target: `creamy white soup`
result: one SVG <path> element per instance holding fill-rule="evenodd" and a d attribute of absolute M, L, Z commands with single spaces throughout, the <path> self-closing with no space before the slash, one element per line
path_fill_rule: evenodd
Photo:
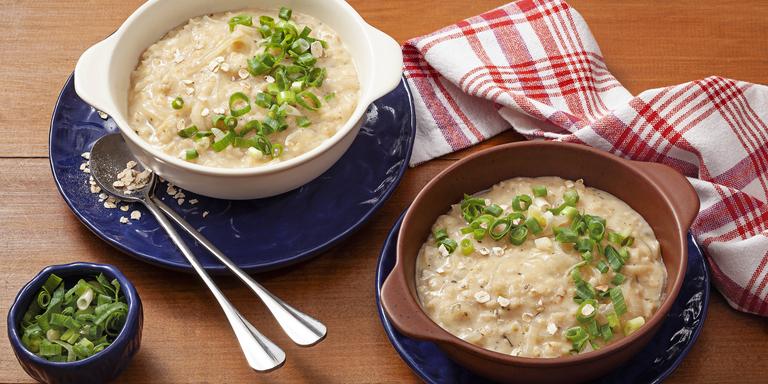
<path fill-rule="evenodd" d="M 627 204 L 607 192 L 585 186 L 581 181 L 570 181 L 555 177 L 509 179 L 494 186 L 489 190 L 466 198 L 435 221 L 432 232 L 417 257 L 416 282 L 421 305 L 430 318 L 446 330 L 464 340 L 487 349 L 516 356 L 543 358 L 553 358 L 592 351 L 614 342 L 642 327 L 660 306 L 665 288 L 666 270 L 661 257 L 659 244 L 649 224 Z"/>
<path fill-rule="evenodd" d="M 170 155 L 207 166 L 234 168 L 253 167 L 284 161 L 308 152 L 335 134 L 348 120 L 358 103 L 359 84 L 354 62 L 337 34 L 328 26 L 315 18 L 283 8 L 279 11 L 252 9 L 196 17 L 170 32 L 144 52 L 137 67 L 132 74 L 128 105 L 130 125 L 146 142 Z"/>

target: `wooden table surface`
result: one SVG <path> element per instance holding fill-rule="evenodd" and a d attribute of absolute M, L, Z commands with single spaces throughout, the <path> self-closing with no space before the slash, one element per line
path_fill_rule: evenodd
<path fill-rule="evenodd" d="M 376 259 L 383 240 L 394 220 L 427 181 L 455 160 L 467 155 L 471 150 L 447 156 L 408 171 L 396 193 L 378 214 L 357 234 L 320 257 L 287 270 L 257 277 L 274 293 L 325 322 L 329 328 L 328 340 L 311 349 L 295 347 L 246 288 L 230 278 L 217 279 L 237 307 L 261 330 L 286 350 L 289 359 L 283 368 L 267 375 L 250 372 L 220 310 L 196 277 L 162 270 L 134 260 L 106 245 L 76 220 L 55 189 L 46 156 L 49 121 L 56 97 L 81 52 L 113 31 L 142 2 L 138 0 L 0 0 L 0 83 L 4 100 L 0 112 L 0 289 L 0 322 L 5 325 L 5 314 L 18 289 L 44 266 L 80 260 L 116 264 L 135 284 L 144 302 L 145 322 L 142 349 L 118 381 L 136 383 L 227 382 L 292 383 L 404 383 L 419 382 L 389 344 L 376 314 L 373 288 Z M 760 0 L 635 1 L 621 0 L 571 0 L 571 4 L 582 13 L 599 42 L 609 67 L 632 93 L 716 74 L 757 83 L 768 83 L 768 3 Z M 727 383 L 766 383 L 766 357 L 768 353 L 768 324 L 764 319 L 732 311 L 719 294 L 713 292 L 707 320 L 697 344 L 668 382 Z M 370 23 L 402 41 L 504 3 L 497 0 L 468 1 L 458 0 L 352 0 L 352 4 Z M 0 382 L 30 382 L 13 355 L 7 340 L 0 341 Z M 478 147 L 483 147 L 519 139 L 508 132 Z"/>

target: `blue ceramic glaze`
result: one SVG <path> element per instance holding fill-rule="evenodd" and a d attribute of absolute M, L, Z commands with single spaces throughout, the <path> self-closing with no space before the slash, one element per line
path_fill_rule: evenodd
<path fill-rule="evenodd" d="M 267 271 L 295 263 L 321 253 L 344 239 L 364 224 L 385 202 L 399 183 L 408 165 L 415 133 L 415 126 L 412 99 L 404 80 L 394 91 L 373 103 L 365 115 L 361 130 L 348 151 L 332 168 L 315 180 L 296 190 L 270 198 L 246 201 L 225 201 L 186 193 L 186 200 L 199 199 L 199 204 L 179 206 L 167 193 L 165 183 L 158 186 L 158 195 L 242 268 L 250 273 Z M 80 171 L 81 153 L 88 151 L 94 142 L 103 135 L 119 131 L 112 119 L 102 120 L 95 109 L 76 96 L 71 76 L 61 93 L 53 114 L 50 132 L 50 158 L 53 175 L 59 191 L 77 218 L 98 236 L 113 246 L 144 261 L 164 267 L 191 272 L 191 267 L 145 208 L 135 204 L 130 208 L 142 211 L 142 220 L 119 224 L 119 218 L 129 214 L 117 209 L 106 209 L 89 190 L 88 175 Z M 209 273 L 224 273 L 226 269 L 190 238 L 185 239 Z M 204 211 L 210 212 L 206 218 L 201 217 Z"/>
<path fill-rule="evenodd" d="M 689 234 L 688 250 L 689 259 L 684 283 L 676 300 L 658 332 L 645 348 L 633 359 L 616 371 L 594 382 L 596 384 L 660 383 L 676 369 L 690 350 L 701 332 L 706 315 L 709 299 L 709 276 L 701 250 Z M 434 343 L 411 339 L 402 335 L 394 329 L 384 313 L 380 301 L 380 288 L 395 264 L 397 237 L 403 217 L 402 215 L 391 230 L 383 247 L 378 263 L 376 277 L 376 297 L 379 315 L 389 340 L 405 362 L 424 382 L 432 384 L 493 384 L 489 380 L 476 376 L 455 363 Z"/>
<path fill-rule="evenodd" d="M 80 262 L 46 267 L 28 283 L 19 292 L 10 309 L 7 320 L 8 336 L 19 363 L 30 376 L 39 381 L 51 384 L 76 384 L 105 383 L 117 377 L 129 363 L 140 347 L 143 322 L 143 309 L 138 293 L 126 277 L 115 266 Z M 52 272 L 62 278 L 67 287 L 74 285 L 78 279 L 97 275 L 102 272 L 109 280 L 116 279 L 120 282 L 121 290 L 129 307 L 125 325 L 113 343 L 102 351 L 86 359 L 74 362 L 51 362 L 40 357 L 29 351 L 22 345 L 19 325 L 26 311 L 47 279 Z"/>

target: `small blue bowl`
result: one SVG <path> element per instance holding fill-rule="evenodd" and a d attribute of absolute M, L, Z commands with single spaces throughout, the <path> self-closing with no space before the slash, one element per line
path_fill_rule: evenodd
<path fill-rule="evenodd" d="M 128 364 L 140 347 L 143 319 L 143 309 L 138 293 L 126 277 L 115 267 L 111 265 L 79 262 L 70 264 L 49 266 L 44 269 L 21 289 L 10 309 L 7 321 L 8 335 L 18 361 L 29 375 L 41 383 L 102 383 L 110 381 L 117 377 Z M 48 277 L 52 272 L 62 278 L 67 286 L 73 285 L 78 279 L 103 273 L 109 280 L 118 279 L 129 308 L 125 325 L 113 343 L 100 352 L 86 359 L 73 362 L 51 362 L 42 358 L 27 350 L 22 344 L 19 325 L 26 311 Z"/>

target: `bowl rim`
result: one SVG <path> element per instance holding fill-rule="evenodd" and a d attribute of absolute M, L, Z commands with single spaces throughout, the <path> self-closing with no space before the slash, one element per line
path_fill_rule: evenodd
<path fill-rule="evenodd" d="M 109 352 L 130 341 L 133 332 L 126 331 L 130 324 L 137 321 L 142 305 L 135 287 L 117 267 L 109 264 L 82 262 L 75 262 L 66 264 L 51 265 L 44 268 L 27 283 L 19 291 L 10 307 L 7 318 L 8 335 L 13 348 L 19 358 L 30 360 L 38 365 L 53 367 L 68 367 L 77 368 L 87 366 L 97 361 Z M 22 316 L 27 308 L 22 308 L 22 303 L 29 304 L 27 301 L 31 300 L 46 280 L 50 274 L 58 272 L 77 272 L 70 275 L 73 276 L 86 277 L 88 272 L 100 272 L 113 279 L 117 279 L 121 285 L 121 289 L 129 307 L 125 322 L 119 334 L 110 345 L 101 351 L 85 359 L 68 362 L 53 362 L 38 356 L 26 348 L 21 341 L 19 329 L 16 318 Z M 78 272 L 84 273 L 81 276 Z"/>
<path fill-rule="evenodd" d="M 356 130 L 364 116 L 369 105 L 388 92 L 378 92 L 372 83 L 366 93 L 358 90 L 357 103 L 353 112 L 339 127 L 335 133 L 310 150 L 290 159 L 273 164 L 269 164 L 256 167 L 237 168 L 217 167 L 189 162 L 173 156 L 154 146 L 137 134 L 121 113 L 113 114 L 105 110 L 115 122 L 121 134 L 134 145 L 161 162 L 184 170 L 196 174 L 229 178 L 233 178 L 275 174 L 298 167 L 318 158 L 342 142 L 345 137 Z M 348 20 L 357 26 L 365 40 L 365 54 L 376 61 L 376 52 L 372 35 L 373 31 L 384 33 L 369 25 L 356 10 L 345 1 L 337 0 L 326 1 L 322 2 L 323 6 L 337 9 L 340 17 Z M 136 9 L 120 26 L 116 32 L 95 45 L 114 39 L 107 67 L 112 67 L 112 53 L 116 51 L 135 27 L 134 23 L 152 9 L 156 4 L 167 0 L 149 0 Z M 360 81 L 360 74 L 357 63 L 354 59 L 357 77 Z M 170 26 L 168 32 L 176 26 Z M 364 82 L 359 81 L 359 86 Z"/>
<path fill-rule="evenodd" d="M 481 347 L 465 341 L 446 330 L 429 317 L 423 309 L 418 298 L 406 287 L 408 294 L 405 299 L 409 306 L 418 308 L 419 314 L 425 316 L 431 329 L 437 337 L 412 337 L 416 339 L 429 340 L 441 346 L 448 345 L 484 359 L 498 363 L 534 368 L 571 366 L 592 362 L 626 347 L 656 331 L 673 304 L 681 289 L 687 266 L 687 231 L 680 231 L 675 246 L 680 248 L 682 258 L 680 266 L 675 276 L 667 275 L 667 284 L 672 283 L 670 294 L 666 296 L 657 310 L 641 329 L 625 337 L 598 350 L 571 356 L 552 358 L 543 358 L 512 356 Z M 659 189 L 656 183 L 644 172 L 637 167 L 641 162 L 624 159 L 602 150 L 579 144 L 549 141 L 521 141 L 494 146 L 469 155 L 446 168 L 428 182 L 415 197 L 406 212 L 398 235 L 396 261 L 392 271 L 385 281 L 396 273 L 405 274 L 401 249 L 403 240 L 409 234 L 404 234 L 407 225 L 414 213 L 414 208 L 429 195 L 436 184 L 445 177 L 451 176 L 456 169 L 473 160 L 499 152 L 510 151 L 523 147 L 551 146 L 568 150 L 574 150 L 597 156 L 619 165 L 627 172 L 633 173 L 655 189 Z M 414 277 L 405 276 L 405 282 Z M 662 195 L 667 194 L 659 190 Z"/>

